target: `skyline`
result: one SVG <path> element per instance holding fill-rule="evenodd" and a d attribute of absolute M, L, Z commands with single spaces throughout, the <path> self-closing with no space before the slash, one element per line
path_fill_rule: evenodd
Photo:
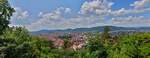
<path fill-rule="evenodd" d="M 58 29 L 79 28 L 91 27 L 108 25 L 115 26 L 134 27 L 146 26 L 150 26 L 150 0 L 104 0 L 102 3 L 102 0 L 44 0 L 46 1 L 38 0 L 16 0 L 9 0 L 10 4 L 16 11 L 12 17 L 10 26 L 24 26 L 30 31 L 36 31 L 45 29 L 52 30 Z"/>

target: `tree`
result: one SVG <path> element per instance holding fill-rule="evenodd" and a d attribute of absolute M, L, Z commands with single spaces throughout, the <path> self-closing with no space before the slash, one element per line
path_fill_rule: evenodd
<path fill-rule="evenodd" d="M 93 33 L 95 34 L 91 34 L 87 35 L 89 36 L 87 40 L 86 47 L 87 50 L 88 48 L 88 52 L 87 53 L 91 54 L 89 55 L 87 56 L 93 56 L 93 58 L 106 58 L 107 57 L 107 53 L 105 48 L 101 42 L 101 39 L 99 35 L 101 34 L 97 33 Z"/>
<path fill-rule="evenodd" d="M 7 28 L 4 32 L 0 39 L 0 58 L 48 58 L 53 56 L 54 55 L 50 52 L 51 50 L 52 42 L 42 39 L 44 38 L 38 37 L 31 36 L 27 30 L 23 28 L 19 27 L 17 28 L 16 26 L 15 28 L 13 27 L 11 28 Z"/>
<path fill-rule="evenodd" d="M 0 36 L 2 34 L 3 30 L 5 30 L 8 26 L 10 18 L 15 10 L 10 6 L 7 0 L 0 0 Z"/>
<path fill-rule="evenodd" d="M 107 45 L 109 41 L 110 37 L 109 30 L 110 32 L 110 27 L 109 26 L 105 26 L 104 29 L 104 30 L 101 36 L 101 43 L 105 45 Z"/>
<path fill-rule="evenodd" d="M 112 46 L 109 52 L 109 58 L 149 58 L 150 56 L 150 33 L 139 33 L 135 34 L 122 36 L 120 40 L 117 45 Z"/>

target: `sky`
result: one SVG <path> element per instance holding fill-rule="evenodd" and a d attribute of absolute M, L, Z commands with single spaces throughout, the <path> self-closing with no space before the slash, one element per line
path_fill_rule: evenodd
<path fill-rule="evenodd" d="M 30 31 L 49 30 L 64 29 L 85 28 L 100 26 L 104 26 L 108 25 L 113 26 L 132 27 L 150 27 L 150 0 L 8 0 L 10 4 L 15 10 L 16 11 L 12 17 L 11 18 L 11 22 L 10 26 L 19 26 L 27 28 Z"/>

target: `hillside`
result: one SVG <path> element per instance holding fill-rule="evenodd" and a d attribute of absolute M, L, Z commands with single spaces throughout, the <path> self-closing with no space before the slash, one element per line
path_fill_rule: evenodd
<path fill-rule="evenodd" d="M 56 32 L 61 33 L 75 32 L 102 32 L 104 28 L 104 26 L 98 26 L 98 27 L 84 28 L 68 29 L 64 30 L 43 30 L 31 32 L 31 34 L 36 35 L 45 34 L 58 33 Z M 131 31 L 144 32 L 149 32 L 150 31 L 150 27 L 122 27 L 110 26 L 112 32 L 125 31 Z"/>

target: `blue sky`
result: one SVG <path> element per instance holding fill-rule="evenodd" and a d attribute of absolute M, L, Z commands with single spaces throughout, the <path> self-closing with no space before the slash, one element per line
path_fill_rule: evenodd
<path fill-rule="evenodd" d="M 15 8 L 16 11 L 12 17 L 10 26 L 23 26 L 27 28 L 28 30 L 32 31 L 36 31 L 44 29 L 52 30 L 55 29 L 59 29 L 78 28 L 89 27 L 102 26 L 107 25 L 122 26 L 126 27 L 130 26 L 133 27 L 150 26 L 150 0 L 103 0 L 105 1 L 101 0 L 43 0 L 9 0 L 11 6 Z"/>

